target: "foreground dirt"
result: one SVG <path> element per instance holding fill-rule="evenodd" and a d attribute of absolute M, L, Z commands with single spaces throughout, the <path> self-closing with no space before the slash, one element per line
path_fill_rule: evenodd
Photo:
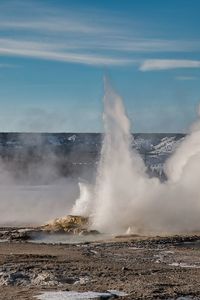
<path fill-rule="evenodd" d="M 196 240 L 200 239 L 200 236 L 184 237 L 149 238 L 137 238 L 139 237 L 120 238 L 108 242 L 88 243 L 76 245 L 54 245 L 10 242 L 0 243 L 0 299 L 4 300 L 13 299 L 32 299 L 43 291 L 55 290 L 96 291 L 102 292 L 108 290 L 120 290 L 126 292 L 129 296 L 123 297 L 123 299 L 176 299 L 181 296 L 189 296 L 193 299 L 200 299 L 200 248 L 196 247 Z M 187 241 L 195 243 L 188 246 Z"/>

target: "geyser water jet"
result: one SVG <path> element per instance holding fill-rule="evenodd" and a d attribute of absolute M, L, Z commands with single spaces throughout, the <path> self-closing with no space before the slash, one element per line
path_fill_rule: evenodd
<path fill-rule="evenodd" d="M 130 132 L 130 123 L 124 108 L 123 102 L 121 98 L 112 88 L 106 78 L 104 82 L 105 92 L 103 101 L 104 105 L 103 121 L 105 133 L 97 172 L 95 185 L 89 188 L 85 185 L 82 189 L 83 192 L 73 208 L 73 213 L 85 215 L 90 218 L 92 228 L 96 229 L 102 232 L 119 233 L 126 232 L 128 228 L 134 233 L 176 233 L 200 230 L 200 190 L 198 180 L 200 173 L 200 121 L 194 126 L 195 128 L 180 145 L 173 155 L 165 164 L 165 168 L 168 178 L 167 182 L 161 183 L 158 178 L 149 178 L 146 172 L 146 168 L 142 159 L 137 151 L 131 148 L 131 142 L 132 136 Z"/>
<path fill-rule="evenodd" d="M 130 133 L 130 123 L 123 105 L 123 102 L 120 96 L 113 90 L 106 78 L 104 81 L 105 92 L 103 101 L 104 105 L 104 112 L 103 116 L 104 128 L 105 133 L 97 175 L 96 185 L 95 188 L 93 218 L 93 226 L 97 228 L 101 231 L 117 232 L 120 231 L 122 226 L 128 227 L 130 224 L 124 220 L 130 219 L 129 210 L 127 210 L 133 197 L 137 198 L 139 185 L 142 184 L 146 169 L 142 159 L 137 152 L 132 153 L 131 144 L 132 137 Z M 136 179 L 135 177 L 137 177 L 138 186 L 133 190 L 129 188 Z M 119 219 L 119 210 L 122 216 Z M 135 172 L 133 172 L 133 166 L 135 166 Z M 121 222 L 123 219 L 123 225 Z"/>

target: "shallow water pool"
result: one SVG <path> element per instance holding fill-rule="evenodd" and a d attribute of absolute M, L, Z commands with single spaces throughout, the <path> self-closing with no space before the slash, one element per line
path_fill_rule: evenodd
<path fill-rule="evenodd" d="M 94 292 L 90 291 L 86 292 L 81 292 L 83 293 L 73 291 L 61 292 L 63 291 L 55 292 L 45 292 L 42 294 L 35 297 L 39 300 L 78 300 L 97 299 L 110 299 L 114 297 L 112 296 L 118 297 L 122 297 L 127 295 L 126 293 L 119 291 L 111 290 L 104 293 Z"/>
<path fill-rule="evenodd" d="M 50 233 L 46 233 L 40 232 L 42 233 L 36 233 L 32 234 L 32 238 L 28 241 L 30 242 L 37 243 L 57 244 L 75 244 L 91 242 L 106 240 L 110 239 L 113 237 L 110 235 L 99 234 L 95 235 L 72 235 L 68 234 Z"/>

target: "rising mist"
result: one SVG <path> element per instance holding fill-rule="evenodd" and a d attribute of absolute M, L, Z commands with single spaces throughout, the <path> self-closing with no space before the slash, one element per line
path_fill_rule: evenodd
<path fill-rule="evenodd" d="M 105 79 L 105 87 L 103 120 L 105 133 L 95 184 L 89 187 L 86 185 L 82 186 L 80 196 L 73 208 L 72 212 L 91 217 L 91 227 L 101 232 L 118 233 L 123 233 L 127 231 L 134 233 L 150 234 L 161 233 L 176 233 L 200 230 L 200 225 L 199 221 L 200 213 L 200 189 L 199 185 L 200 165 L 200 120 L 193 126 L 191 132 L 181 144 L 165 164 L 164 168 L 167 175 L 167 180 L 162 184 L 158 178 L 151 178 L 147 175 L 146 168 L 141 157 L 136 151 L 131 149 L 131 142 L 132 136 L 130 130 L 130 122 L 128 118 L 124 107 L 122 98 L 116 93 L 110 85 L 107 79 Z"/>

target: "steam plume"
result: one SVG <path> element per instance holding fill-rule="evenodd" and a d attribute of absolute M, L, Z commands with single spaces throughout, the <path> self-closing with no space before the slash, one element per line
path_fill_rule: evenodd
<path fill-rule="evenodd" d="M 192 131 L 181 144 L 180 146 L 172 156 L 166 163 L 165 168 L 168 179 L 165 183 L 161 183 L 157 178 L 149 178 L 146 172 L 145 166 L 139 154 L 131 149 L 131 143 L 130 124 L 124 108 L 122 99 L 119 96 L 110 86 L 107 79 L 105 79 L 104 111 L 103 118 L 105 133 L 95 186 L 89 190 L 85 186 L 83 195 L 81 194 L 73 209 L 74 213 L 90 216 L 92 223 L 92 227 L 103 232 L 110 232 L 115 233 L 124 232 L 128 229 L 135 233 L 161 233 L 193 231 L 200 229 L 200 190 L 199 186 L 200 166 L 200 121 L 196 123 Z M 80 205 L 84 202 L 84 206 Z"/>

